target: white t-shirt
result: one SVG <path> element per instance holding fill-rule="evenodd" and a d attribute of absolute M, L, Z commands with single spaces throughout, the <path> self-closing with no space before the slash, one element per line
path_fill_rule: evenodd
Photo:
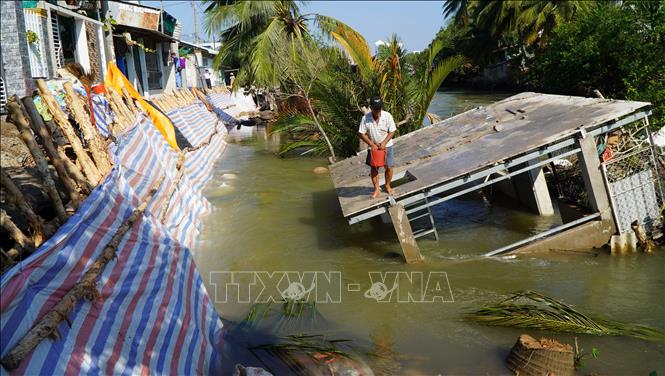
<path fill-rule="evenodd" d="M 382 111 L 378 122 L 375 122 L 371 111 L 363 116 L 360 123 L 358 132 L 362 134 L 369 134 L 369 138 L 376 144 L 379 145 L 386 138 L 387 134 L 396 131 L 396 126 L 392 116 L 389 112 Z M 385 146 L 389 147 L 393 145 L 393 140 L 391 139 Z"/>
<path fill-rule="evenodd" d="M 204 74 L 204 78 L 207 79 L 211 79 L 211 73 L 207 71 Z"/>

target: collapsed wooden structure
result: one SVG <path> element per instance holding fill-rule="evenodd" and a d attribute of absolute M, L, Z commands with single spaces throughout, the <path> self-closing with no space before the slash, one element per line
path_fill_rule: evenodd
<path fill-rule="evenodd" d="M 532 237 L 487 253 L 488 257 L 512 251 L 541 239 L 556 236 L 581 225 L 591 226 L 596 236 L 586 236 L 587 240 L 570 247 L 585 249 L 606 244 L 615 229 L 610 199 L 598 156 L 596 141 L 632 123 L 646 121 L 651 112 L 650 103 L 541 94 L 528 92 L 516 95 L 485 107 L 479 107 L 395 139 L 393 147 L 396 165 L 393 178 L 394 195 L 388 196 L 384 194 L 375 199 L 368 198 L 372 189 L 365 160 L 366 152 L 334 164 L 329 168 L 344 217 L 352 224 L 389 213 L 408 263 L 422 260 L 415 238 L 431 234 L 437 235 L 430 207 L 493 184 L 509 181 L 514 182 L 517 200 L 542 215 L 555 214 L 542 168 L 564 157 L 577 156 L 592 213 Z M 413 233 L 410 223 L 421 218 L 429 219 L 428 226 Z"/>

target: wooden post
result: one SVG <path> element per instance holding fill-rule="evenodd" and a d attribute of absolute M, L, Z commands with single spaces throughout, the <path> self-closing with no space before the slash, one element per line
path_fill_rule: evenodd
<path fill-rule="evenodd" d="M 104 248 L 99 256 L 76 284 L 66 293 L 64 297 L 43 316 L 13 348 L 1 359 L 0 363 L 10 371 L 16 369 L 27 355 L 44 339 L 55 334 L 60 323 L 68 318 L 69 313 L 74 309 L 78 301 L 84 298 L 94 300 L 98 294 L 96 287 L 97 279 L 102 273 L 107 263 L 116 258 L 117 248 L 125 235 L 142 216 L 163 180 L 163 176 L 151 189 L 144 201 L 137 207 L 119 228 Z"/>
<path fill-rule="evenodd" d="M 88 183 L 78 169 L 66 156 L 59 153 L 57 148 L 53 143 L 41 116 L 38 112 L 34 104 L 32 97 L 29 96 L 21 99 L 24 108 L 30 120 L 29 124 L 35 134 L 39 136 L 42 144 L 52 164 L 55 168 L 60 179 L 68 192 L 71 203 L 75 210 L 79 207 L 80 200 L 76 185 L 86 188 Z"/>
<path fill-rule="evenodd" d="M 98 169 L 102 175 L 108 173 L 112 167 L 110 162 L 103 142 L 99 133 L 93 126 L 88 115 L 85 110 L 85 104 L 74 90 L 70 81 L 63 84 L 66 95 L 65 98 L 67 105 L 75 120 L 79 124 L 93 159 Z M 90 108 L 91 112 L 95 110 Z"/>
<path fill-rule="evenodd" d="M 32 133 L 30 132 L 28 123 L 18 102 L 18 98 L 14 95 L 13 99 L 7 106 L 8 111 L 20 134 L 21 138 L 30 151 L 35 161 L 36 165 L 44 184 L 47 193 L 55 210 L 57 218 L 62 222 L 66 221 L 67 217 L 62 201 L 53 181 L 49 167 L 44 155 L 34 139 Z"/>
<path fill-rule="evenodd" d="M 92 185 L 95 186 L 98 184 L 102 177 L 99 171 L 83 147 L 81 142 L 69 121 L 57 102 L 53 97 L 44 80 L 38 78 L 36 82 L 41 96 L 44 102 L 47 106 L 50 112 L 72 146 L 77 157 L 77 161 Z"/>
<path fill-rule="evenodd" d="M 597 148 L 595 142 L 594 137 L 590 135 L 586 135 L 586 137 L 577 140 L 577 144 L 581 149 L 578 156 L 581 173 L 592 210 L 601 213 L 601 219 L 613 222 L 609 200 L 609 196 L 606 189 L 600 168 L 600 163 L 597 152 Z"/>
<path fill-rule="evenodd" d="M 107 90 L 108 98 L 111 108 L 115 115 L 116 119 L 116 123 L 119 127 L 114 128 L 114 135 L 117 135 L 120 131 L 124 130 L 131 125 L 135 117 L 127 107 L 117 92 L 110 86 Z"/>
<path fill-rule="evenodd" d="M 643 252 L 648 253 L 653 253 L 654 244 L 649 238 L 643 226 L 640 222 L 636 220 L 631 223 L 631 227 L 635 234 L 639 244 Z"/>
<path fill-rule="evenodd" d="M 31 252 L 35 249 L 34 243 L 21 231 L 11 219 L 11 217 L 4 211 L 6 210 L 0 208 L 0 225 L 8 232 L 10 236 L 16 243 L 20 248 L 26 251 Z"/>
<path fill-rule="evenodd" d="M 423 259 L 413 234 L 404 206 L 399 203 L 388 208 L 389 213 L 404 255 L 405 259 L 407 263 L 417 263 L 422 261 Z"/>
<path fill-rule="evenodd" d="M 4 170 L 0 169 L 0 182 L 2 183 L 2 187 L 7 193 L 10 199 L 14 202 L 21 212 L 21 213 L 25 218 L 32 229 L 33 241 L 36 247 L 37 246 L 41 245 L 44 239 L 44 235 L 42 231 L 43 219 L 35 214 L 22 193 L 14 183 L 7 173 Z"/>
<path fill-rule="evenodd" d="M 132 97 L 129 94 L 126 88 L 123 87 L 121 90 L 122 90 L 122 94 L 126 102 L 126 104 L 129 110 L 135 115 L 139 112 L 139 111 L 134 102 Z"/>

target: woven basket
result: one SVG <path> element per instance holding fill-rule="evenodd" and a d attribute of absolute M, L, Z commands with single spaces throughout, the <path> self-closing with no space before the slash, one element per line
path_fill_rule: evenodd
<path fill-rule="evenodd" d="M 538 341 L 526 334 L 522 334 L 518 339 L 511 351 L 507 359 L 507 367 L 514 373 L 521 376 L 545 376 L 549 375 L 566 376 L 574 374 L 574 354 L 570 345 L 562 344 L 556 341 L 544 338 Z"/>

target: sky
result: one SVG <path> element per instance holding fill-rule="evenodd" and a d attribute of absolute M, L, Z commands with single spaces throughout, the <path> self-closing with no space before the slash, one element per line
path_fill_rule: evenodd
<path fill-rule="evenodd" d="M 377 40 L 387 40 L 393 33 L 397 33 L 408 51 L 418 51 L 424 49 L 430 42 L 443 24 L 442 7 L 443 1 L 309 1 L 302 5 L 301 9 L 302 13 L 318 13 L 336 18 L 354 28 L 364 36 L 372 48 Z M 183 35 L 181 39 L 189 41 L 194 41 L 194 12 L 190 1 L 172 1 L 164 0 L 164 9 L 180 21 L 183 25 Z M 206 35 L 202 26 L 204 6 L 197 2 L 199 25 L 199 37 L 201 41 L 209 41 L 210 37 Z M 160 1 L 140 1 L 144 4 L 159 7 Z"/>

